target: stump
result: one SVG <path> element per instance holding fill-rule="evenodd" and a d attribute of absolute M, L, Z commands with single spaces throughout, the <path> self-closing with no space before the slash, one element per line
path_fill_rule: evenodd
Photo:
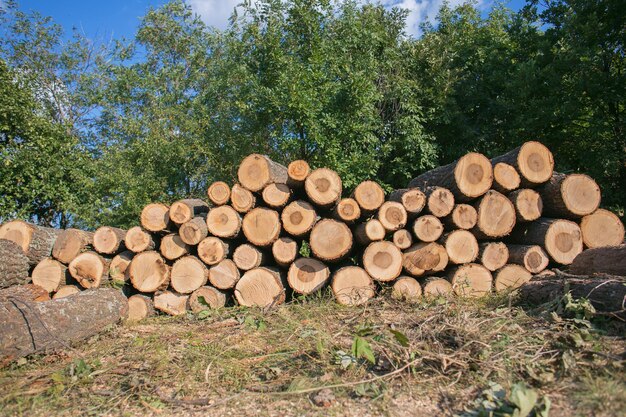
<path fill-rule="evenodd" d="M 203 286 L 192 293 L 189 299 L 189 307 L 194 314 L 197 314 L 204 310 L 211 309 L 218 309 L 224 307 L 226 304 L 226 294 L 223 292 L 211 286 Z"/>
<path fill-rule="evenodd" d="M 261 267 L 246 272 L 236 284 L 234 293 L 237 300 L 240 305 L 249 307 L 256 306 L 266 308 L 273 307 L 282 304 L 285 300 L 285 290 L 282 277 L 278 269 Z"/>
<path fill-rule="evenodd" d="M 519 188 L 521 184 L 521 179 L 516 169 L 511 165 L 503 162 L 499 162 L 493 166 L 493 173 L 494 177 L 492 187 L 495 190 L 501 193 L 506 194 Z"/>
<path fill-rule="evenodd" d="M 226 290 L 234 288 L 240 277 L 240 273 L 235 263 L 229 259 L 225 259 L 209 269 L 209 281 L 211 285 L 219 289 Z"/>
<path fill-rule="evenodd" d="M 160 203 L 151 203 L 143 208 L 140 218 L 141 226 L 145 229 L 151 232 L 159 232 L 167 230 L 172 230 L 174 226 L 169 217 L 169 207 Z"/>
<path fill-rule="evenodd" d="M 403 253 L 403 269 L 410 275 L 416 277 L 422 276 L 428 273 L 435 272 L 439 272 L 444 270 L 448 264 L 449 259 L 446 250 L 442 245 L 433 242 L 427 243 L 423 241 L 412 246 Z"/>
<path fill-rule="evenodd" d="M 336 271 L 333 276 L 331 284 L 332 291 L 337 302 L 340 304 L 353 306 L 362 305 L 375 296 L 375 286 L 373 280 L 365 270 L 356 266 L 346 266 Z"/>
<path fill-rule="evenodd" d="M 127 273 L 134 288 L 141 292 L 148 293 L 166 289 L 170 281 L 170 268 L 165 262 L 163 258 L 156 251 L 147 251 L 136 255 L 132 260 L 127 270 Z"/>
<path fill-rule="evenodd" d="M 508 195 L 509 200 L 513 203 L 515 209 L 517 222 L 527 222 L 536 220 L 541 217 L 543 210 L 543 204 L 540 194 L 531 189 L 520 189 L 513 192 Z"/>
<path fill-rule="evenodd" d="M 281 215 L 282 224 L 286 232 L 293 236 L 298 237 L 308 234 L 317 221 L 318 217 L 316 212 L 312 205 L 302 200 L 298 200 L 291 203 L 284 208 Z"/>
<path fill-rule="evenodd" d="M 226 183 L 222 181 L 212 182 L 207 191 L 207 195 L 212 204 L 216 206 L 224 205 L 228 203 L 230 199 L 231 191 L 230 186 Z"/>
<path fill-rule="evenodd" d="M 258 267 L 265 263 L 267 260 L 266 254 L 254 246 L 249 244 L 242 244 L 236 248 L 233 254 L 233 260 L 236 266 L 243 271 L 247 271 Z"/>
<path fill-rule="evenodd" d="M 479 245 L 474 235 L 466 230 L 455 230 L 443 236 L 440 242 L 445 248 L 448 255 L 449 261 L 455 264 L 461 264 L 473 262 L 475 261 L 479 254 Z"/>
<path fill-rule="evenodd" d="M 348 224 L 352 224 L 358 220 L 361 216 L 361 209 L 355 199 L 349 198 L 345 198 L 341 200 L 333 210 L 333 217 L 336 219 Z"/>
<path fill-rule="evenodd" d="M 189 295 L 176 293 L 175 291 L 166 290 L 155 293 L 153 300 L 154 308 L 167 314 L 173 316 L 186 314 L 188 306 Z"/>
<path fill-rule="evenodd" d="M 296 258 L 298 254 L 298 243 L 294 240 L 288 237 L 282 237 L 272 244 L 272 254 L 276 263 L 282 267 L 288 267 Z"/>
<path fill-rule="evenodd" d="M 309 242 L 311 250 L 314 256 L 324 261 L 337 261 L 345 257 L 349 252 L 352 247 L 353 241 L 351 230 L 344 223 L 329 219 L 324 219 L 317 223 L 313 228 L 311 232 Z"/>
<path fill-rule="evenodd" d="M 302 294 L 310 294 L 316 292 L 324 286 L 328 280 L 330 275 L 330 269 L 322 262 L 313 258 L 299 258 L 291 264 L 287 276 L 288 285 L 297 293 Z"/>
<path fill-rule="evenodd" d="M 392 298 L 398 300 L 412 303 L 417 302 L 421 299 L 422 293 L 422 289 L 418 281 L 411 277 L 402 276 L 397 279 L 392 288 Z"/>
<path fill-rule="evenodd" d="M 82 253 L 72 260 L 69 265 L 69 274 L 84 288 L 95 288 L 99 287 L 108 280 L 109 261 L 106 260 L 96 252 L 89 251 Z"/>
<path fill-rule="evenodd" d="M 127 320 L 130 321 L 139 321 L 156 314 L 155 311 L 153 302 L 151 298 L 145 295 L 141 294 L 135 294 L 128 298 L 128 304 L 129 310 Z"/>
<path fill-rule="evenodd" d="M 385 201 L 385 192 L 379 184 L 373 181 L 363 181 L 357 186 L 352 194 L 352 198 L 357 202 L 363 214 L 368 216 L 374 213 L 382 206 Z"/>
<path fill-rule="evenodd" d="M 170 207 L 169 212 L 170 219 L 177 225 L 181 225 L 209 211 L 209 207 L 207 203 L 200 199 L 185 199 L 174 202 Z"/>
<path fill-rule="evenodd" d="M 238 170 L 238 179 L 240 184 L 247 189 L 253 192 L 261 191 L 266 186 L 273 183 L 286 184 L 288 180 L 287 168 L 271 160 L 268 156 L 257 154 L 251 154 L 245 158 L 241 163 Z"/>
<path fill-rule="evenodd" d="M 208 269 L 202 261 L 196 257 L 191 255 L 188 255 L 175 261 L 171 269 L 170 276 L 170 286 L 177 292 L 181 294 L 189 294 L 206 284 L 208 280 Z"/>
<path fill-rule="evenodd" d="M 25 284 L 30 281 L 29 275 L 30 261 L 19 245 L 13 241 L 5 239 L 0 239 L 0 288 L 6 288 L 16 285 Z"/>
<path fill-rule="evenodd" d="M 156 244 L 151 234 L 146 231 L 140 227 L 137 226 L 132 228 L 127 231 L 124 239 L 124 243 L 127 249 L 133 252 L 137 253 L 142 252 L 148 250 L 155 250 Z"/>
<path fill-rule="evenodd" d="M 509 252 L 506 244 L 502 242 L 488 242 L 480 244 L 478 260 L 484 267 L 493 272 L 502 267 L 509 261 Z"/>
<path fill-rule="evenodd" d="M 236 184 L 232 187 L 231 194 L 231 203 L 233 208 L 239 213 L 243 214 L 247 213 L 255 207 L 256 203 L 256 198 L 251 192 L 240 185 Z"/>
<path fill-rule="evenodd" d="M 624 242 L 624 234 L 625 236 L 624 226 L 618 216 L 607 210 L 599 209 L 593 213 L 582 218 L 580 225 L 583 242 L 586 247 L 591 248 L 610 246 L 617 246 Z"/>
<path fill-rule="evenodd" d="M 521 186 L 532 188 L 549 180 L 552 175 L 554 166 L 553 156 L 549 149 L 540 142 L 530 141 L 525 143 L 521 146 L 505 154 L 490 160 L 494 165 L 500 162 L 503 162 L 513 166 L 521 176 Z"/>
<path fill-rule="evenodd" d="M 378 241 L 384 239 L 386 234 L 386 231 L 381 222 L 375 219 L 371 219 L 366 222 L 357 225 L 354 230 L 354 237 L 358 244 L 365 246 L 374 241 Z"/>
<path fill-rule="evenodd" d="M 106 226 L 104 226 L 97 229 L 93 238 L 93 248 L 99 253 L 109 255 L 117 254 L 125 249 L 124 240 L 126 235 L 126 231 L 122 229 Z"/>
<path fill-rule="evenodd" d="M 544 203 L 544 215 L 547 217 L 577 219 L 583 216 L 593 213 L 599 206 L 601 198 L 600 188 L 594 180 L 588 176 L 583 174 L 573 174 L 567 175 L 555 172 L 548 182 L 537 189 Z"/>
<path fill-rule="evenodd" d="M 342 181 L 338 174 L 332 170 L 324 168 L 320 168 L 311 172 L 305 182 L 305 191 L 309 200 L 314 204 L 320 207 L 328 208 L 333 206 L 340 200 L 342 192 Z"/>
<path fill-rule="evenodd" d="M 57 291 L 61 285 L 67 284 L 67 267 L 58 261 L 52 258 L 46 258 L 39 263 L 33 270 L 31 274 L 33 284 L 37 285 L 50 293 Z"/>
<path fill-rule="evenodd" d="M 4 239 L 12 241 L 19 245 L 28 259 L 30 267 L 34 267 L 42 260 L 51 256 L 53 246 L 57 238 L 59 232 L 55 229 L 39 226 L 15 219 L 0 226 L 0 239 Z"/>
<path fill-rule="evenodd" d="M 541 218 L 536 221 L 526 224 L 514 231 L 509 240 L 509 242 L 542 246 L 555 262 L 566 265 L 570 264 L 574 259 L 583 249 L 581 230 L 577 224 L 567 220 Z"/>
<path fill-rule="evenodd" d="M 198 245 L 197 249 L 198 257 L 206 264 L 211 266 L 217 264 L 228 257 L 230 255 L 231 249 L 230 244 L 221 239 L 213 236 L 209 236 L 201 241 Z"/>
<path fill-rule="evenodd" d="M 493 190 L 489 190 L 476 205 L 478 216 L 476 225 L 473 232 L 478 239 L 491 239 L 503 237 L 509 235 L 513 229 L 516 223 L 516 212 L 512 202 L 505 195 Z"/>
<path fill-rule="evenodd" d="M 481 265 L 473 263 L 469 263 L 455 268 L 447 274 L 448 279 L 451 283 L 454 291 L 458 296 L 475 297 L 481 297 L 490 293 L 492 286 L 492 276 L 491 272 Z"/>
<path fill-rule="evenodd" d="M 198 245 L 202 240 L 208 236 L 208 228 L 206 218 L 205 216 L 199 216 L 201 217 L 196 217 L 180 226 L 179 231 L 179 235 L 181 240 L 185 243 L 192 246 Z"/>
<path fill-rule="evenodd" d="M 406 211 L 401 203 L 390 201 L 383 203 L 380 207 L 377 217 L 387 232 L 393 232 L 402 228 L 406 225 L 408 219 Z"/>
<path fill-rule="evenodd" d="M 401 189 L 393 191 L 389 196 L 389 201 L 395 201 L 402 204 L 406 211 L 409 219 L 413 219 L 419 215 L 425 207 L 427 201 L 426 196 L 422 191 L 416 188 L 410 189 Z"/>
<path fill-rule="evenodd" d="M 523 265 L 531 274 L 537 274 L 546 269 L 549 263 L 549 258 L 540 245 L 507 245 L 509 253 L 509 263 L 512 264 Z"/>
<path fill-rule="evenodd" d="M 191 247 L 186 243 L 182 239 L 178 233 L 173 233 L 165 236 L 161 239 L 160 248 L 160 252 L 163 256 L 165 258 L 171 261 L 175 260 L 189 253 Z"/>
<path fill-rule="evenodd" d="M 237 211 L 230 206 L 226 205 L 222 205 L 211 209 L 207 216 L 206 222 L 208 230 L 212 235 L 223 238 L 233 238 L 238 236 L 241 230 L 242 220 Z"/>
<path fill-rule="evenodd" d="M 52 251 L 52 256 L 59 261 L 65 264 L 69 264 L 73 259 L 81 253 L 88 250 L 92 246 L 94 233 L 80 230 L 78 229 L 67 229 L 60 232 L 54 244 Z"/>
<path fill-rule="evenodd" d="M 433 242 L 439 239 L 443 232 L 444 228 L 440 220 L 436 217 L 432 215 L 424 215 L 416 219 L 413 225 L 413 231 L 415 235 L 420 241 L 425 242 Z"/>
<path fill-rule="evenodd" d="M 264 247 L 272 245 L 279 237 L 281 230 L 281 224 L 278 212 L 266 208 L 260 207 L 252 210 L 245 215 L 242 224 L 242 230 L 247 240 L 251 243 L 258 246 Z"/>
<path fill-rule="evenodd" d="M 513 290 L 519 288 L 530 280 L 532 276 L 530 272 L 525 268 L 516 264 L 509 264 L 494 272 L 494 288 L 496 292 L 501 292 Z"/>

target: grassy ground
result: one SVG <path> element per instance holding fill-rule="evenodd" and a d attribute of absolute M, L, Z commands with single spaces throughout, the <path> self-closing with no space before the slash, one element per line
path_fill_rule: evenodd
<path fill-rule="evenodd" d="M 413 305 L 382 298 L 362 308 L 340 307 L 325 295 L 295 301 L 268 312 L 256 309 L 230 308 L 195 317 L 157 317 L 138 323 L 120 325 L 61 354 L 29 357 L 0 370 L 0 415 L 66 415 L 177 415 L 247 415 L 394 416 L 445 415 L 481 416 L 494 409 L 499 416 L 532 408 L 537 415 L 544 415 L 549 402 L 549 416 L 622 416 L 626 413 L 625 328 L 621 321 L 587 317 L 584 303 L 557 304 L 532 311 L 510 306 L 506 296 L 478 301 L 442 300 Z"/>

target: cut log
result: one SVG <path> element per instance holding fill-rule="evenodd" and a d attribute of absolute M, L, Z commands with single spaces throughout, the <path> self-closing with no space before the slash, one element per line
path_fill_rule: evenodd
<path fill-rule="evenodd" d="M 615 246 L 623 243 L 625 234 L 624 226 L 617 215 L 607 210 L 599 209 L 593 213 L 582 218 L 580 226 L 582 234 L 583 243 L 589 248 L 603 247 L 608 246 Z"/>
<path fill-rule="evenodd" d="M 237 300 L 240 305 L 249 307 L 256 306 L 266 308 L 277 306 L 284 302 L 286 297 L 285 292 L 284 281 L 279 270 L 272 268 L 259 267 L 246 272 L 236 284 L 234 293 Z"/>
<path fill-rule="evenodd" d="M 409 187 L 418 187 L 421 189 L 431 186 L 440 186 L 449 189 L 452 193 L 457 201 L 462 202 L 467 202 L 484 194 L 491 188 L 493 177 L 493 172 L 491 163 L 484 155 L 472 152 L 465 155 L 458 160 L 450 164 L 436 168 L 421 175 L 415 178 L 409 183 Z"/>
<path fill-rule="evenodd" d="M 358 244 L 365 246 L 372 242 L 381 240 L 385 238 L 386 233 L 385 229 L 379 220 L 375 219 L 371 219 L 366 222 L 357 225 L 354 230 L 354 237 Z"/>
<path fill-rule="evenodd" d="M 155 250 L 156 244 L 151 234 L 140 227 L 136 226 L 128 230 L 124 238 L 124 244 L 127 249 L 135 253 L 142 252 L 148 250 Z"/>
<path fill-rule="evenodd" d="M 424 215 L 416 219 L 413 225 L 413 231 L 418 240 L 425 242 L 432 242 L 438 240 L 441 236 L 444 229 L 442 224 L 440 220 L 436 217 L 432 215 Z"/>
<path fill-rule="evenodd" d="M 282 223 L 285 231 L 293 236 L 299 237 L 308 234 L 317 221 L 318 217 L 316 212 L 312 205 L 302 200 L 298 200 L 291 203 L 284 208 L 281 217 Z"/>
<path fill-rule="evenodd" d="M 416 188 L 412 188 L 410 189 L 401 189 L 393 191 L 389 196 L 389 201 L 395 201 L 401 203 L 405 209 L 409 218 L 411 219 L 417 217 L 422 211 L 426 205 L 427 198 L 425 194 L 420 190 Z"/>
<path fill-rule="evenodd" d="M 128 314 L 127 320 L 132 321 L 139 321 L 152 316 L 156 314 L 152 298 L 142 294 L 135 294 L 128 298 L 129 313 Z"/>
<path fill-rule="evenodd" d="M 140 221 L 143 228 L 151 232 L 158 232 L 167 230 L 171 230 L 175 227 L 169 216 L 169 206 L 159 203 L 152 203 L 145 206 L 142 211 L 140 218 Z"/>
<path fill-rule="evenodd" d="M 403 269 L 410 275 L 416 277 L 422 276 L 428 273 L 435 272 L 439 272 L 444 270 L 448 264 L 449 259 L 445 248 L 441 245 L 433 242 L 429 243 L 420 242 L 412 246 L 403 253 Z"/>
<path fill-rule="evenodd" d="M 272 244 L 272 253 L 275 261 L 279 266 L 284 267 L 288 267 L 296 258 L 298 254 L 298 243 L 294 240 L 288 237 L 282 237 Z"/>
<path fill-rule="evenodd" d="M 332 207 L 340 200 L 342 192 L 342 181 L 338 174 L 332 170 L 324 168 L 319 168 L 310 173 L 305 182 L 305 191 L 310 201 L 314 204 L 321 207 Z"/>
<path fill-rule="evenodd" d="M 170 286 L 177 292 L 181 294 L 189 294 L 206 284 L 208 280 L 208 269 L 202 261 L 196 257 L 191 255 L 188 255 L 175 261 L 171 269 L 170 276 Z"/>
<path fill-rule="evenodd" d="M 353 238 L 351 230 L 345 223 L 330 219 L 324 219 L 315 224 L 311 232 L 309 242 L 311 250 L 314 256 L 324 261 L 337 261 L 347 256 L 353 244 Z"/>
<path fill-rule="evenodd" d="M 159 290 L 164 290 L 168 285 L 170 281 L 170 268 L 165 262 L 158 252 L 152 251 L 147 251 L 136 255 L 132 260 L 127 270 L 130 281 L 134 288 L 140 292 L 149 293 Z"/>
<path fill-rule="evenodd" d="M 189 253 L 191 247 L 183 241 L 181 237 L 177 233 L 173 233 L 165 236 L 161 239 L 160 248 L 160 252 L 166 259 L 171 260 L 175 260 Z"/>
<path fill-rule="evenodd" d="M 201 241 L 198 245 L 197 249 L 198 257 L 206 264 L 212 266 L 219 263 L 230 255 L 231 251 L 231 245 L 223 240 L 213 236 L 209 236 Z"/>
<path fill-rule="evenodd" d="M 525 143 L 521 146 L 505 154 L 492 159 L 491 161 L 494 165 L 500 162 L 506 163 L 515 167 L 521 177 L 521 186 L 532 188 L 549 180 L 553 173 L 554 163 L 553 155 L 548 148 L 539 142 L 531 141 Z"/>
<path fill-rule="evenodd" d="M 126 235 L 126 231 L 122 229 L 106 226 L 104 226 L 97 229 L 94 235 L 93 242 L 93 247 L 98 253 L 111 255 L 112 254 L 117 254 L 125 249 L 124 240 Z"/>
<path fill-rule="evenodd" d="M 569 272 L 576 275 L 590 275 L 600 273 L 623 276 L 626 276 L 626 244 L 617 246 L 593 248 L 585 251 L 576 256 L 573 262 L 569 268 Z"/>
<path fill-rule="evenodd" d="M 383 203 L 378 212 L 377 217 L 387 232 L 392 232 L 403 228 L 406 224 L 408 219 L 406 211 L 401 203 L 390 201 L 388 201 Z"/>
<path fill-rule="evenodd" d="M 169 315 L 176 316 L 185 314 L 188 310 L 189 295 L 185 294 L 180 294 L 174 291 L 167 290 L 155 293 L 153 300 L 154 308 Z"/>
<path fill-rule="evenodd" d="M 452 286 L 448 280 L 442 278 L 436 277 L 429 277 L 424 280 L 423 285 L 423 296 L 426 298 L 433 298 L 437 297 L 448 296 L 452 294 L 453 290 Z"/>
<path fill-rule="evenodd" d="M 560 173 L 554 173 L 550 180 L 537 189 L 544 203 L 544 215 L 547 217 L 577 219 L 583 216 L 593 213 L 599 206 L 601 199 L 601 194 L 600 189 L 596 182 L 588 176 L 583 174 L 572 174 L 568 175 Z"/>
<path fill-rule="evenodd" d="M 373 181 L 363 181 L 357 186 L 352 194 L 352 198 L 357 202 L 363 214 L 367 216 L 372 214 L 381 207 L 385 200 L 385 192 L 379 184 Z"/>
<path fill-rule="evenodd" d="M 67 229 L 62 231 L 59 234 L 54 244 L 52 252 L 52 256 L 59 261 L 65 264 L 69 264 L 73 259 L 81 253 L 90 249 L 93 243 L 93 239 L 94 233 L 76 229 Z"/>
<path fill-rule="evenodd" d="M 69 297 L 45 302 L 0 302 L 0 361 L 4 362 L 34 353 L 61 348 L 65 349 L 72 342 L 83 340 L 96 334 L 125 317 L 128 311 L 128 304 L 126 299 L 120 291 L 108 288 L 91 290 L 80 292 Z"/>
<path fill-rule="evenodd" d="M 210 286 L 203 286 L 192 293 L 189 299 L 189 306 L 193 313 L 196 314 L 208 309 L 218 309 L 224 307 L 226 304 L 226 294 L 222 291 Z"/>
<path fill-rule="evenodd" d="M 109 260 L 107 260 L 97 253 L 92 251 L 82 253 L 72 260 L 69 265 L 69 273 L 82 287 L 87 289 L 100 287 L 103 283 L 108 281 Z"/>
<path fill-rule="evenodd" d="M 393 235 L 392 240 L 394 244 L 398 249 L 403 250 L 409 248 L 413 243 L 412 235 L 407 229 L 401 229 L 396 231 Z"/>
<path fill-rule="evenodd" d="M 241 228 L 242 220 L 238 212 L 230 206 L 226 205 L 222 205 L 211 209 L 207 217 L 206 221 L 209 233 L 222 238 L 233 238 L 239 235 Z"/>
<path fill-rule="evenodd" d="M 241 185 L 252 192 L 256 192 L 262 190 L 266 186 L 273 183 L 286 184 L 288 180 L 287 168 L 271 160 L 268 156 L 257 154 L 251 154 L 245 158 L 241 163 L 238 170 L 238 178 Z"/>
<path fill-rule="evenodd" d="M 209 282 L 216 288 L 224 290 L 234 288 L 240 277 L 240 273 L 235 263 L 229 259 L 225 259 L 216 265 L 211 267 L 209 270 Z"/>
<path fill-rule="evenodd" d="M 473 263 L 462 265 L 457 267 L 448 272 L 447 277 L 451 284 L 456 295 L 469 297 L 481 297 L 491 292 L 493 278 L 491 272 L 481 265 Z"/>
<path fill-rule="evenodd" d="M 527 222 L 536 220 L 542 215 L 543 209 L 543 203 L 540 194 L 531 189 L 520 189 L 513 192 L 508 195 L 509 200 L 513 203 L 516 213 L 516 219 L 520 222 Z"/>
<path fill-rule="evenodd" d="M 338 303 L 344 305 L 357 306 L 365 303 L 375 296 L 375 285 L 372 279 L 365 270 L 357 266 L 348 266 L 340 269 L 335 272 L 332 279 L 331 288 L 335 298 Z"/>
<path fill-rule="evenodd" d="M 193 246 L 199 244 L 202 240 L 208 236 L 208 228 L 207 223 L 206 216 L 198 216 L 180 226 L 179 231 L 179 235 L 182 241 L 187 244 Z"/>
<path fill-rule="evenodd" d="M 231 190 L 229 185 L 222 181 L 217 181 L 212 183 L 209 187 L 207 191 L 207 195 L 210 201 L 216 206 L 224 205 L 228 203 L 230 199 L 231 194 Z"/>
<path fill-rule="evenodd" d="M 427 199 L 427 210 L 433 215 L 437 217 L 444 217 L 449 215 L 455 207 L 455 199 L 453 194 L 448 189 L 440 187 L 433 186 L 423 189 Z"/>
<path fill-rule="evenodd" d="M 74 285 L 62 285 L 53 296 L 52 299 L 56 299 L 68 297 L 74 294 L 81 292 L 80 288 Z"/>
<path fill-rule="evenodd" d="M 209 207 L 207 203 L 200 199 L 184 199 L 175 202 L 170 206 L 169 213 L 170 219 L 179 226 L 209 211 Z"/>
<path fill-rule="evenodd" d="M 494 288 L 496 292 L 501 292 L 513 290 L 519 288 L 530 280 L 532 276 L 530 272 L 527 269 L 520 265 L 514 264 L 508 264 L 495 272 L 494 273 Z"/>
<path fill-rule="evenodd" d="M 29 302 L 49 301 L 51 299 L 47 290 L 35 284 L 25 284 L 23 285 L 18 285 L 8 288 L 0 289 L 0 302 L 4 302 L 13 300 L 17 300 Z"/>
<path fill-rule="evenodd" d="M 519 188 L 521 184 L 521 178 L 514 166 L 500 161 L 493 166 L 493 172 L 494 178 L 492 186 L 493 189 L 501 193 L 506 194 Z"/>
<path fill-rule="evenodd" d="M 124 251 L 114 257 L 111 261 L 109 267 L 109 276 L 112 280 L 117 281 L 127 281 L 126 271 L 135 254 L 130 251 Z"/>
<path fill-rule="evenodd" d="M 243 271 L 247 271 L 258 267 L 265 263 L 267 260 L 265 253 L 254 246 L 249 244 L 242 244 L 236 248 L 233 254 L 233 260 L 236 266 Z"/>
<path fill-rule="evenodd" d="M 513 229 L 516 223 L 516 212 L 513 204 L 505 195 L 493 190 L 489 190 L 476 205 L 478 216 L 475 228 L 472 230 L 477 239 L 490 239 L 497 238 L 509 235 Z"/>
<path fill-rule="evenodd" d="M 22 250 L 21 246 L 13 241 L 5 239 L 0 239 L 0 288 L 6 288 L 16 285 L 25 284 L 30 281 L 29 273 L 30 265 L 30 261 L 26 255 Z"/>
<path fill-rule="evenodd" d="M 537 274 L 546 269 L 549 263 L 549 258 L 540 245 L 514 245 L 512 244 L 507 246 L 509 253 L 509 258 L 508 263 L 513 264 L 521 265 L 533 274 Z"/>
<path fill-rule="evenodd" d="M 0 239 L 4 239 L 12 241 L 19 245 L 22 249 L 24 254 L 28 257 L 30 266 L 33 267 L 42 260 L 51 256 L 53 246 L 60 231 L 50 228 L 39 226 L 15 219 L 0 226 Z"/>
<path fill-rule="evenodd" d="M 509 252 L 506 244 L 502 242 L 488 242 L 480 244 L 478 260 L 484 267 L 493 272 L 504 266 L 509 260 Z"/>
<path fill-rule="evenodd" d="M 386 241 L 371 242 L 364 251 L 362 260 L 364 268 L 373 279 L 378 281 L 385 282 L 392 281 L 399 276 L 402 271 L 403 261 L 403 257 L 402 253 L 393 243 Z"/>
<path fill-rule="evenodd" d="M 348 224 L 352 224 L 356 221 L 361 217 L 361 209 L 357 202 L 352 198 L 345 198 L 340 200 L 336 207 L 334 208 L 333 213 L 333 217 L 338 220 L 342 221 Z"/>
<path fill-rule="evenodd" d="M 442 223 L 446 230 L 453 230 L 457 229 L 470 230 L 476 225 L 478 216 L 476 209 L 472 206 L 467 204 L 456 204 L 451 213 L 447 216 L 441 219 Z"/>
<path fill-rule="evenodd" d="M 455 230 L 443 236 L 440 242 L 445 248 L 448 255 L 449 261 L 455 264 L 461 264 L 473 262 L 476 260 L 479 254 L 479 245 L 474 235 L 470 232 L 466 230 Z"/>
<path fill-rule="evenodd" d="M 287 276 L 287 280 L 290 287 L 296 292 L 302 294 L 310 294 L 315 292 L 322 288 L 328 281 L 330 274 L 329 268 L 322 262 L 313 258 L 299 258 L 291 264 Z"/>
<path fill-rule="evenodd" d="M 277 211 L 261 207 L 252 210 L 245 215 L 242 224 L 242 230 L 247 240 L 251 243 L 258 246 L 264 247 L 272 245 L 279 237 L 281 230 L 281 224 L 279 214 Z"/>
<path fill-rule="evenodd" d="M 37 285 L 45 289 L 49 293 L 57 291 L 61 285 L 67 284 L 67 267 L 58 261 L 52 258 L 46 258 L 39 263 L 33 270 L 31 274 L 33 284 Z"/>
<path fill-rule="evenodd" d="M 238 212 L 244 214 L 248 212 L 254 208 L 256 204 L 256 198 L 251 192 L 240 185 L 236 184 L 232 187 L 231 194 L 231 203 L 233 208 Z"/>
<path fill-rule="evenodd" d="M 306 161 L 302 160 L 295 160 L 290 163 L 288 167 L 288 184 L 292 187 L 302 187 L 311 170 L 309 165 Z"/>
<path fill-rule="evenodd" d="M 581 230 L 577 224 L 571 221 L 558 219 L 541 218 L 536 221 L 527 224 L 523 224 L 515 230 L 508 240 L 513 243 L 536 245 L 541 245 L 555 262 L 566 265 L 571 264 L 574 259 L 583 249 Z"/>
<path fill-rule="evenodd" d="M 290 199 L 292 194 L 291 189 L 288 185 L 284 184 L 273 184 L 268 185 L 263 189 L 262 194 L 263 201 L 270 207 L 277 209 L 284 207 L 288 203 Z"/>
<path fill-rule="evenodd" d="M 405 276 L 400 276 L 395 282 L 392 288 L 391 297 L 394 299 L 406 302 L 413 303 L 418 302 L 421 298 L 422 294 L 422 290 L 421 286 L 418 281 L 414 278 Z"/>

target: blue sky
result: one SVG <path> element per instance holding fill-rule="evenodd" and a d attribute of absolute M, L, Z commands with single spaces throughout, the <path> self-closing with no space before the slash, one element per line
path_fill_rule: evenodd
<path fill-rule="evenodd" d="M 22 0 L 18 2 L 23 10 L 36 10 L 45 15 L 51 16 L 67 30 L 73 27 L 81 28 L 88 37 L 132 37 L 140 19 L 150 7 L 157 7 L 167 0 L 109 0 L 105 1 L 85 0 Z M 206 23 L 220 28 L 224 28 L 233 9 L 242 0 L 186 0 Z M 388 7 L 398 6 L 408 9 L 410 13 L 407 24 L 409 33 L 416 34 L 420 23 L 427 19 L 432 19 L 444 0 L 380 0 L 381 3 Z M 516 10 L 523 6 L 524 0 L 507 0 L 503 2 L 509 7 Z M 493 6 L 494 0 L 481 0 L 477 3 L 486 12 Z M 451 5 L 463 3 L 465 0 L 448 0 Z"/>

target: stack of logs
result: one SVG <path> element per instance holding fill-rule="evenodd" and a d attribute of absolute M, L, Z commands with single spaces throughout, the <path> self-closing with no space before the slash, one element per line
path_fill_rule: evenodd
<path fill-rule="evenodd" d="M 156 202 L 143 208 L 139 225 L 128 230 L 105 226 L 92 232 L 75 229 L 55 230 L 15 220 L 0 226 L 0 288 L 30 282 L 44 289 L 42 298 L 59 298 L 111 282 L 118 284 L 129 298 L 130 317 L 137 319 L 153 314 L 156 309 L 172 315 L 235 303 L 245 306 L 276 306 L 294 294 L 312 294 L 328 284 L 339 304 L 359 305 L 374 297 L 380 286 L 392 286 L 392 296 L 412 300 L 418 297 L 451 294 L 474 297 L 519 287 L 551 265 L 570 265 L 585 248 L 600 248 L 624 243 L 624 226 L 616 215 L 599 207 L 602 193 L 594 180 L 586 175 L 554 173 L 553 154 L 539 142 L 529 142 L 492 160 L 479 153 L 470 153 L 450 164 L 425 173 L 413 179 L 406 188 L 387 193 L 375 181 L 363 181 L 346 197 L 339 174 L 328 168 L 311 169 L 305 160 L 297 160 L 285 167 L 260 154 L 252 154 L 241 161 L 235 186 L 216 181 L 208 189 L 208 199 L 183 199 L 170 206 Z"/>

